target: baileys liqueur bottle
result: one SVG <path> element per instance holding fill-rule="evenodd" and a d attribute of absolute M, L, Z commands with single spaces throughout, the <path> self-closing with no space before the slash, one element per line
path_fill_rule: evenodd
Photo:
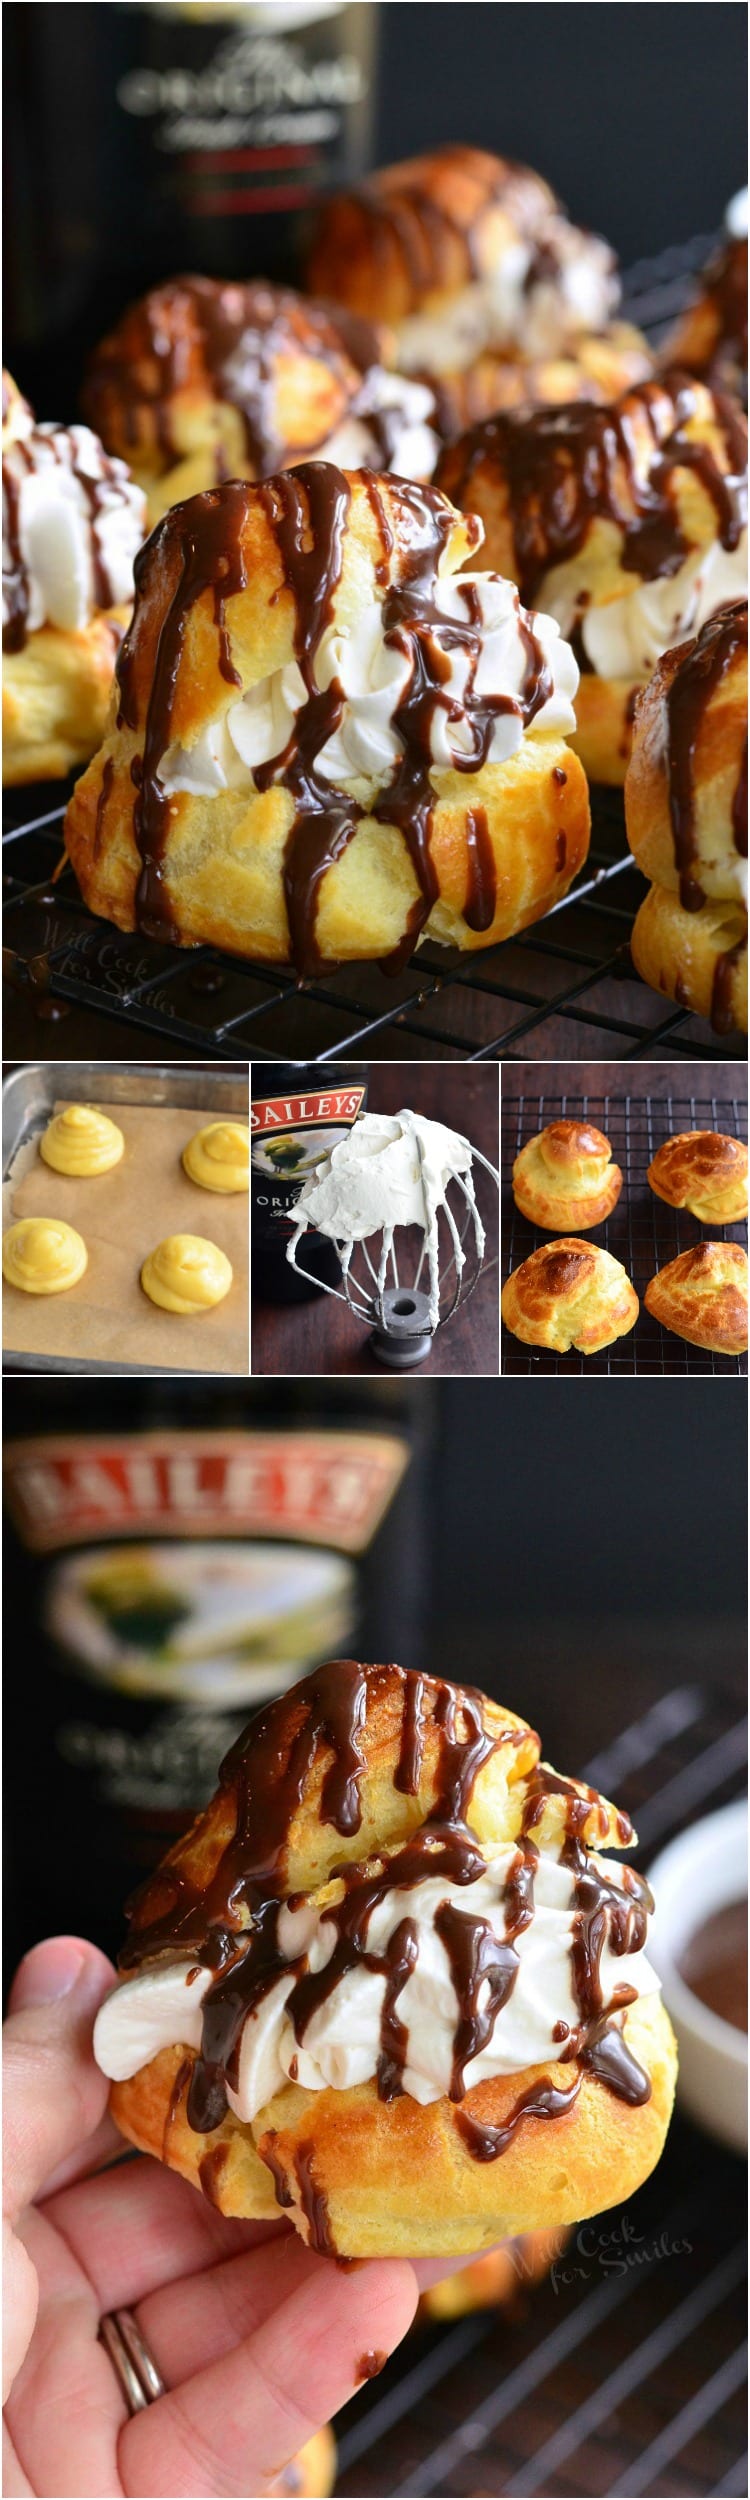
<path fill-rule="evenodd" d="M 213 1792 L 221 1760 L 253 1711 L 324 1658 L 357 1655 L 419 1662 L 424 1585 L 425 1495 L 432 1409 L 427 1384 L 303 1382 L 131 1382 L 10 1381 L 5 1394 L 5 1553 L 7 1830 L 10 1858 L 6 1895 L 11 1959 L 49 1931 L 80 1930 L 113 1952 L 121 1938 L 123 1900 Z"/>

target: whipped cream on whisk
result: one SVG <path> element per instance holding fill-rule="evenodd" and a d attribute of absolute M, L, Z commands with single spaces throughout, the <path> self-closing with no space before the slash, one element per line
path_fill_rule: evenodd
<path fill-rule="evenodd" d="M 447 1192 L 454 1180 L 468 1205 L 479 1260 L 483 1256 L 485 1236 L 474 1193 L 471 1146 L 466 1139 L 440 1123 L 405 1108 L 395 1116 L 365 1112 L 344 1138 L 327 1151 L 304 1184 L 295 1208 L 295 1229 L 285 1254 L 292 1265 L 297 1266 L 296 1252 L 309 1226 L 329 1237 L 339 1249 L 343 1276 L 347 1274 L 356 1245 L 383 1233 L 375 1286 L 382 1293 L 398 1227 L 415 1226 L 422 1230 L 429 1277 L 430 1328 L 438 1325 L 440 1301 L 439 1211 L 443 1211 L 450 1233 L 457 1272 L 460 1278 L 466 1255 Z"/>

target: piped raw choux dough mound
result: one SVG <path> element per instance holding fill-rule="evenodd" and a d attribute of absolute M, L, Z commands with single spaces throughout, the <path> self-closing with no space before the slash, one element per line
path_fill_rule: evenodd
<path fill-rule="evenodd" d="M 135 619 L 119 662 L 119 710 L 101 752 L 72 795 L 65 839 L 85 899 L 96 913 L 176 945 L 211 941 L 242 956 L 294 964 L 304 976 L 336 962 L 373 958 L 405 964 L 423 935 L 465 949 L 487 946 L 537 919 L 566 891 L 586 855 L 590 819 L 585 774 L 565 741 L 574 724 L 575 661 L 553 624 L 523 612 L 514 587 L 483 571 L 457 572 L 479 547 L 482 527 L 425 486 L 314 461 L 255 486 L 233 481 L 174 509 L 153 533 L 138 562 Z"/>
<path fill-rule="evenodd" d="M 56 1218 L 35 1216 L 19 1219 L 3 1237 L 3 1273 L 7 1282 L 28 1294 L 49 1295 L 67 1290 L 79 1282 L 87 1267 L 88 1257 L 85 1241 L 72 1226 Z"/>
<path fill-rule="evenodd" d="M 249 1191 L 249 1125 L 243 1122 L 223 1120 L 209 1124 L 195 1134 L 185 1147 L 182 1157 L 183 1167 L 189 1178 L 202 1188 L 224 1195 Z"/>
<path fill-rule="evenodd" d="M 696 1130 L 673 1135 L 661 1145 L 648 1168 L 647 1179 L 654 1194 L 673 1207 L 686 1209 L 704 1223 L 732 1224 L 746 1219 L 748 1212 L 748 1148 L 741 1139 L 718 1132 Z"/>
<path fill-rule="evenodd" d="M 420 157 L 379 170 L 355 189 L 328 196 L 319 210 L 308 275 L 315 290 L 362 316 L 375 304 L 395 333 L 395 357 L 402 371 L 436 382 L 441 421 L 448 433 L 502 405 L 509 380 L 518 375 L 524 399 L 574 397 L 579 385 L 589 398 L 612 397 L 651 367 L 645 341 L 628 325 L 613 319 L 620 293 L 613 253 L 601 238 L 573 227 L 547 183 L 531 169 L 477 148 L 448 144 Z"/>
<path fill-rule="evenodd" d="M 700 1348 L 733 1357 L 748 1350 L 748 1263 L 746 1251 L 736 1242 L 703 1241 L 685 1251 L 653 1277 L 646 1289 L 645 1305 L 654 1317 L 666 1328 Z"/>
<path fill-rule="evenodd" d="M 176 1314 L 194 1316 L 215 1306 L 224 1299 L 232 1284 L 233 1273 L 230 1261 L 218 1246 L 204 1238 L 188 1234 L 167 1236 L 146 1259 L 140 1273 L 141 1285 L 150 1300 L 165 1310 Z"/>
<path fill-rule="evenodd" d="M 662 654 L 687 635 L 699 632 L 720 606 L 744 596 L 747 582 L 746 482 L 748 429 L 740 407 L 683 374 L 673 373 L 628 390 L 609 408 L 580 405 L 496 415 L 466 434 L 442 454 L 436 482 L 463 510 L 481 515 L 488 561 L 517 581 L 523 602 L 552 614 L 580 657 L 581 675 L 576 701 L 577 746 L 590 779 L 617 785 L 625 780 L 636 702 Z"/>
<path fill-rule="evenodd" d="M 90 757 L 104 732 L 116 656 L 132 606 L 134 561 L 146 529 L 145 501 L 123 460 L 108 458 L 99 439 L 87 426 L 38 423 L 9 377 L 4 377 L 3 448 L 3 782 L 12 785 L 62 776 Z"/>
<path fill-rule="evenodd" d="M 509 1330 L 524 1343 L 563 1353 L 573 1349 L 592 1356 L 632 1329 L 640 1311 L 638 1298 L 622 1264 L 603 1248 L 572 1237 L 540 1246 L 510 1275 L 503 1288 L 501 1300 L 502 1317 Z"/>
<path fill-rule="evenodd" d="M 650 985 L 709 1019 L 719 1033 L 747 1029 L 747 763 L 748 611 L 746 598 L 724 604 L 693 639 L 664 654 L 637 705 L 632 752 L 625 783 L 626 824 L 630 846 L 642 872 L 654 882 L 637 915 L 630 944 L 636 968 Z"/>
<path fill-rule="evenodd" d="M 53 1117 L 40 1140 L 39 1151 L 44 1162 L 59 1173 L 75 1177 L 94 1177 L 109 1171 L 121 1160 L 124 1152 L 124 1136 L 116 1123 L 92 1105 L 68 1104 Z"/>
<path fill-rule="evenodd" d="M 521 1213 L 544 1230 L 567 1232 L 573 1223 L 577 1231 L 594 1227 L 604 1222 L 613 1210 L 622 1190 L 623 1172 L 613 1160 L 611 1146 L 606 1136 L 589 1122 L 564 1119 L 552 1123 L 523 1147 L 513 1165 L 513 1196 Z"/>
<path fill-rule="evenodd" d="M 522 1719 L 481 1695 L 401 1668 L 339 1660 L 321 1667 L 257 1716 L 223 1763 L 216 1797 L 135 1898 L 119 1984 L 96 2018 L 95 2055 L 114 2085 L 110 2106 L 126 2137 L 190 2178 L 226 2214 L 266 2217 L 283 2210 L 308 2244 L 325 2255 L 445 2255 L 488 2248 L 517 2231 L 558 2228 L 628 2194 L 659 2159 L 670 2114 L 676 2065 L 673 2037 L 645 1951 L 651 1899 L 642 1877 L 601 1852 L 631 1845 L 630 1822 L 595 1791 L 542 1765 L 539 1739 Z"/>

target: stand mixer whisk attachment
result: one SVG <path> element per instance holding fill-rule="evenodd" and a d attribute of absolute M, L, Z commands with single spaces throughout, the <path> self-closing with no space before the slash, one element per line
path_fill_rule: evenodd
<path fill-rule="evenodd" d="M 296 1254 L 310 1226 L 333 1241 L 341 1266 L 341 1288 L 308 1279 L 344 1302 L 358 1320 L 372 1329 L 372 1351 L 379 1361 L 396 1370 L 412 1368 L 428 1358 L 437 1328 L 446 1324 L 474 1289 L 482 1269 L 487 1240 L 476 1200 L 472 1166 L 478 1162 L 499 1188 L 499 1173 L 469 1141 L 441 1124 L 406 1109 L 395 1115 L 364 1113 L 344 1139 L 328 1150 L 304 1185 L 295 1209 L 295 1230 L 286 1250 L 289 1261 L 303 1276 L 310 1274 Z M 395 1243 L 396 1231 L 421 1230 L 422 1244 L 407 1251 L 401 1273 Z M 377 1258 L 370 1246 L 381 1236 Z"/>

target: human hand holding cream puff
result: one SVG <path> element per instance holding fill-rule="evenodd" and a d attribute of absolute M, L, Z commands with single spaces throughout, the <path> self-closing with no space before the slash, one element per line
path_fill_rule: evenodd
<path fill-rule="evenodd" d="M 478 1693 L 399 1669 L 344 1660 L 319 1669 L 257 1716 L 226 1759 L 215 1799 L 135 1898 L 119 1984 L 96 2021 L 95 2054 L 112 2081 L 111 2110 L 128 2139 L 189 2179 L 222 2214 L 267 2221 L 282 2209 L 308 2247 L 325 2256 L 443 2258 L 488 2247 L 508 2234 L 580 2220 L 640 2185 L 662 2152 L 675 2082 L 675 2042 L 645 1950 L 651 1898 L 642 1877 L 599 1851 L 631 1845 L 630 1821 L 591 1790 L 540 1763 L 540 1741 L 526 1723 Z"/>

